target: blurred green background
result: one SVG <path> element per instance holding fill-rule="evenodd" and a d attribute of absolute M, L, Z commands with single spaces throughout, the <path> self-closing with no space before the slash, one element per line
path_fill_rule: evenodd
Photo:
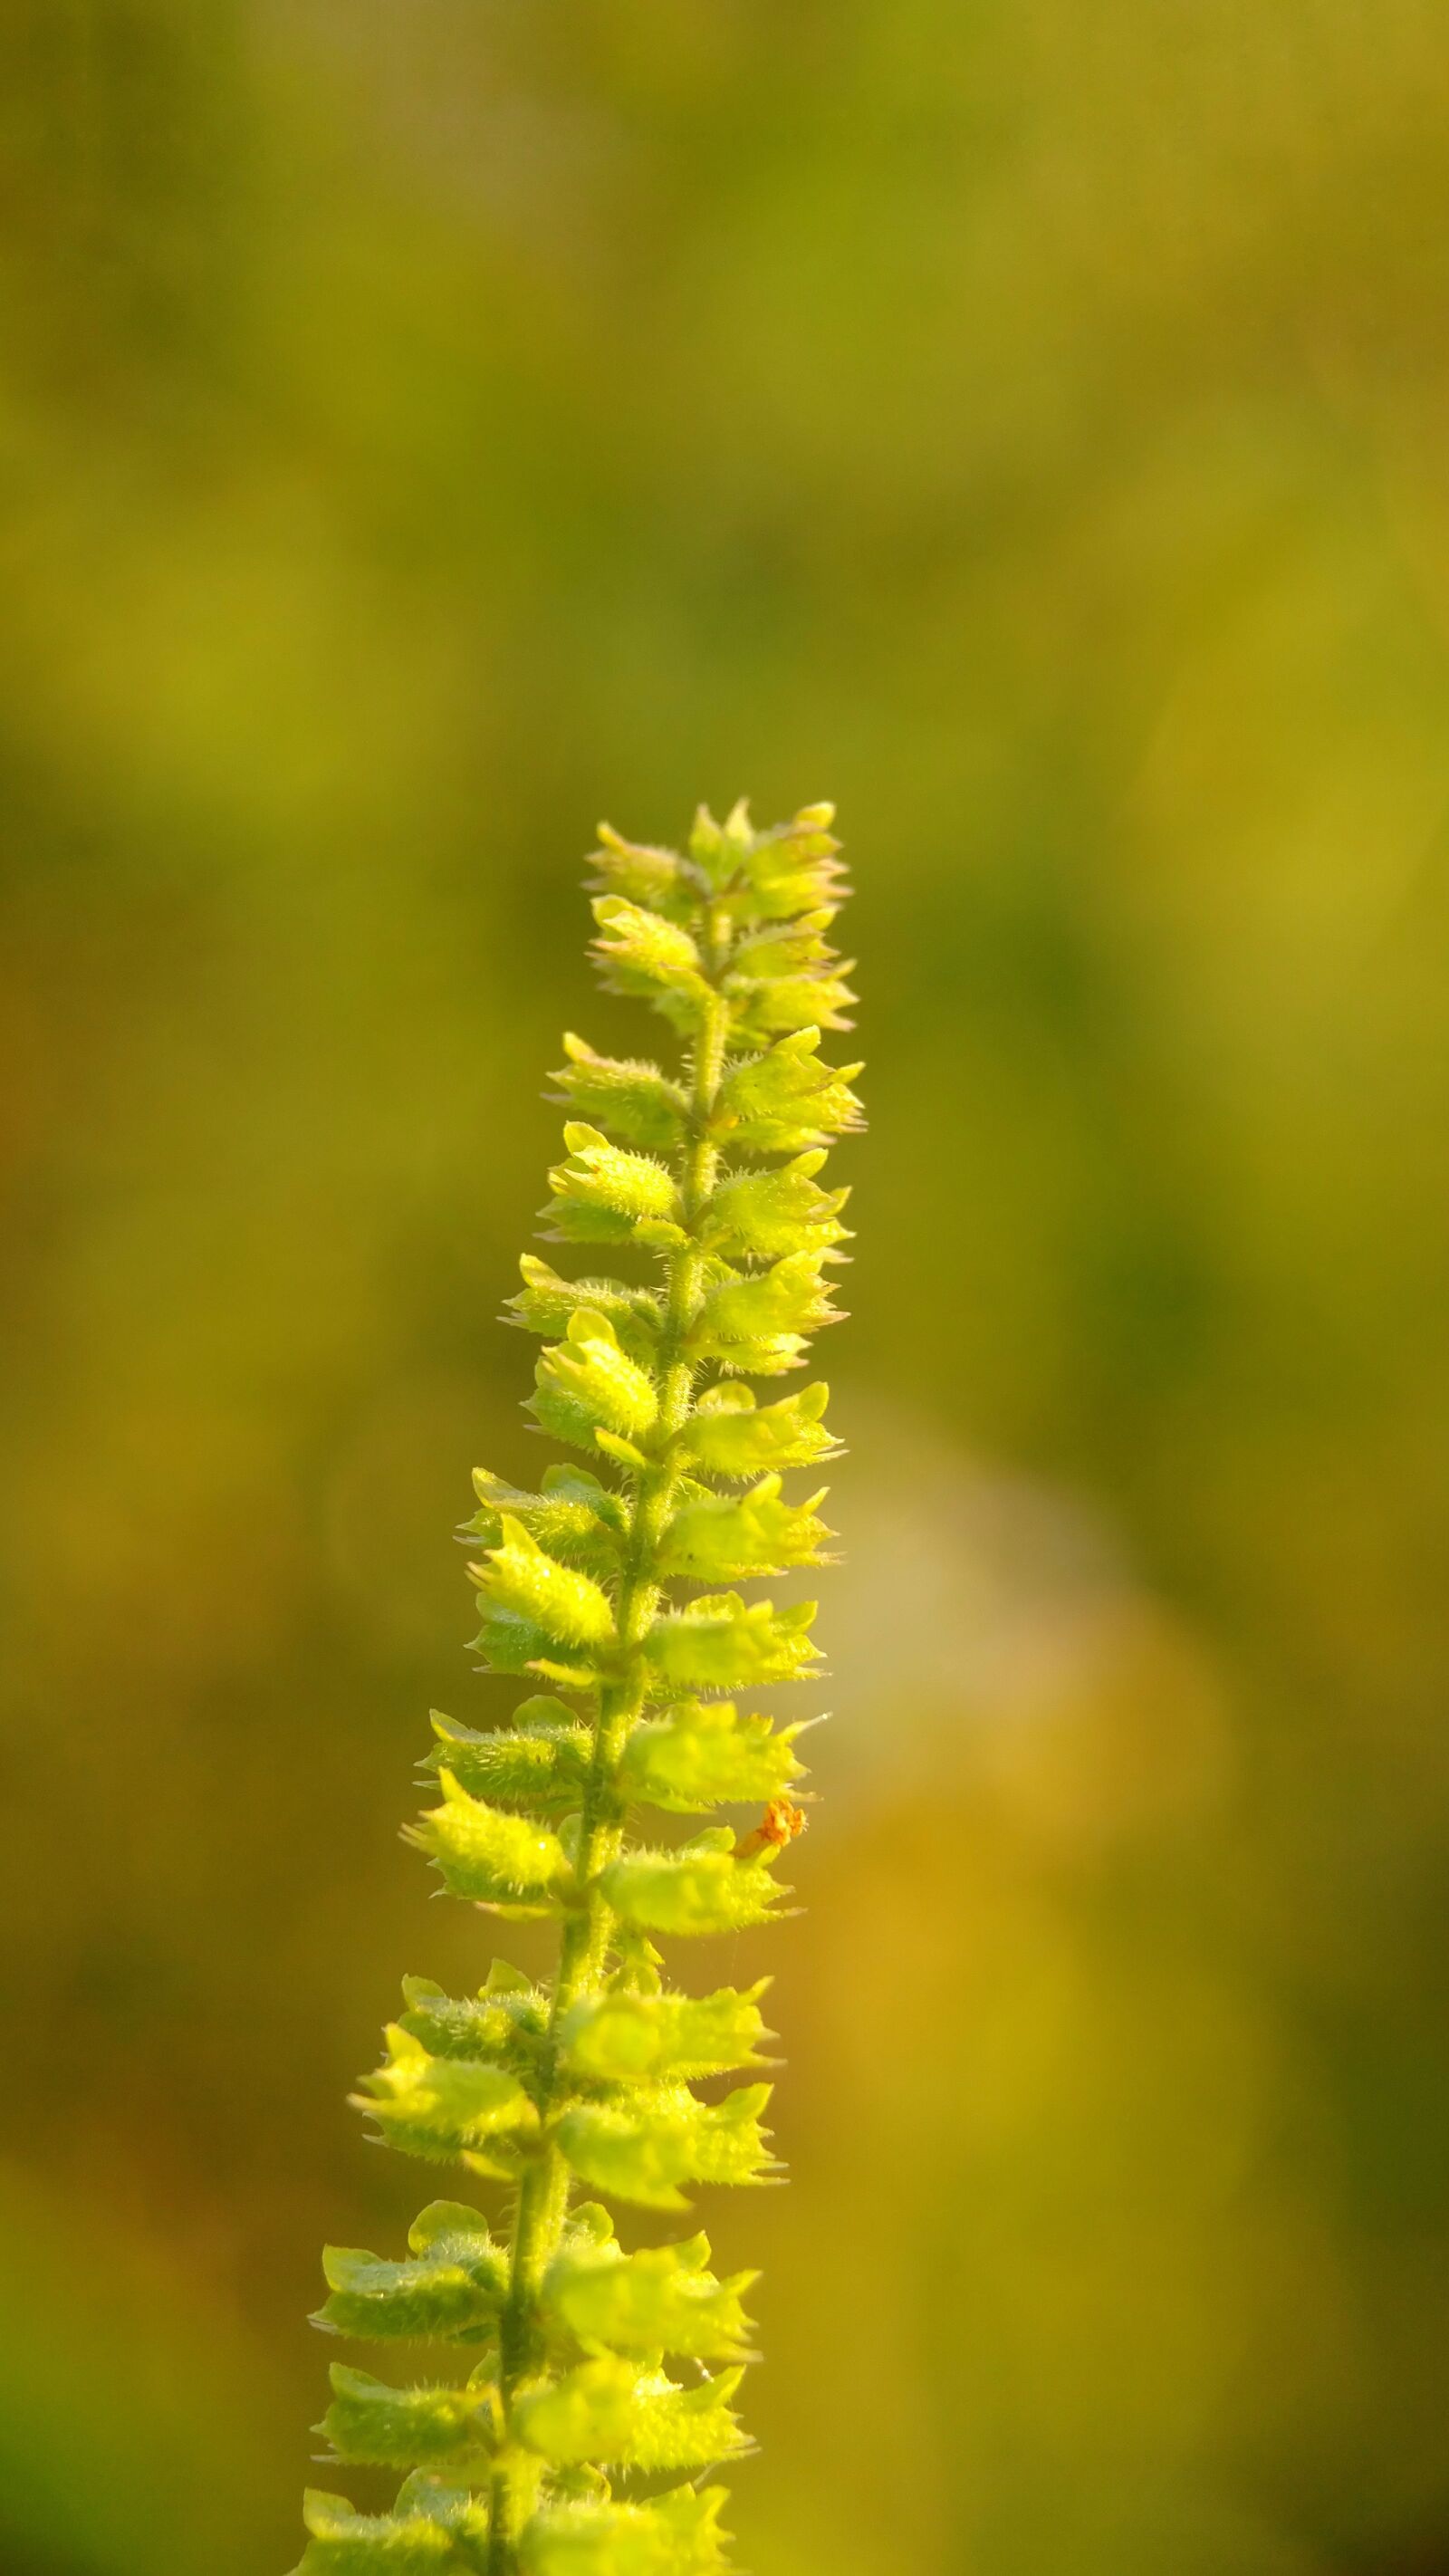
<path fill-rule="evenodd" d="M 791 2058 L 778 2125 L 794 2188 L 703 2213 L 725 2260 L 764 2259 L 758 2459 L 733 2481 L 742 2563 L 779 2576 L 1441 2576 L 1449 2567 L 1449 1750 L 1445 1730 L 1449 1400 L 1449 47 L 1429 0 L 774 0 L 13 0 L 0 21 L 3 912 L 5 1967 L 10 2004 L 0 2183 L 0 2566 L 7 2576 L 230 2576 L 291 2565 L 326 2354 L 307 2328 L 321 2238 L 393 2248 L 419 2189 L 342 2108 L 406 1969 L 477 1981 L 490 1928 L 442 1905 L 397 1839 L 430 1703 L 479 1717 L 456 1526 L 473 1463 L 525 1470 L 526 1346 L 495 1327 L 558 1131 L 538 1092 L 564 1024 L 611 1043 L 639 1024 L 590 992 L 579 876 L 595 819 L 675 838 L 695 801 L 838 799 L 855 866 L 871 1135 L 849 1151 L 860 1235 L 848 1327 L 827 1353 L 853 1455 L 832 1497 L 851 1555 L 821 1621 L 835 1674 L 797 1920 L 765 1945 Z"/>

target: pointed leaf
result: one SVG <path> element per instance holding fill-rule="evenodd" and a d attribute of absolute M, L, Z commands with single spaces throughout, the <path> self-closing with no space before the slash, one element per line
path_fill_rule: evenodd
<path fill-rule="evenodd" d="M 565 2062 L 586 2079 L 611 2083 L 650 2083 L 696 2078 L 757 2064 L 759 2043 L 767 2036 L 758 2003 L 763 1983 L 746 1990 L 724 1989 L 701 1998 L 671 1992 L 652 1995 L 618 1992 L 583 1998 L 564 2017 L 561 2034 Z"/>
<path fill-rule="evenodd" d="M 841 960 L 822 935 L 834 918 L 835 904 L 826 902 L 790 920 L 781 917 L 738 942 L 724 984 L 737 1031 L 757 1041 L 810 1027 L 840 1029 L 851 1026 L 844 1010 L 857 998 L 844 980 L 854 961 Z"/>
<path fill-rule="evenodd" d="M 512 2420 L 519 2439 L 555 2463 L 629 2467 L 654 2472 L 704 2467 L 741 2450 L 744 2440 L 728 2402 L 742 2374 L 736 2369 L 683 2390 L 659 2373 L 642 2373 L 626 2359 L 600 2356 L 573 2369 L 552 2384 L 524 2393 L 515 2403 Z"/>
<path fill-rule="evenodd" d="M 757 2275 L 743 2272 L 721 2282 L 708 2271 L 709 2247 L 703 2235 L 680 2244 L 646 2248 L 627 2256 L 613 2243 L 570 2245 L 556 2258 L 546 2278 L 542 2295 L 546 2316 L 584 2343 L 636 2354 L 667 2352 L 703 2360 L 735 2358 L 744 2352 L 750 2329 L 739 2299 Z"/>
<path fill-rule="evenodd" d="M 675 1150 L 686 1130 L 689 1107 L 686 1091 L 651 1062 L 600 1056 L 580 1038 L 568 1032 L 563 1041 L 569 1064 L 552 1077 L 576 1117 L 595 1121 L 628 1144 L 656 1152 Z"/>
<path fill-rule="evenodd" d="M 755 836 L 744 864 L 752 900 L 739 908 L 742 917 L 785 918 L 838 904 L 846 893 L 838 844 L 829 828 L 835 810 L 826 803 L 802 809 L 791 822 Z"/>
<path fill-rule="evenodd" d="M 733 1837 L 726 1831 L 716 1841 L 704 1836 L 675 1850 L 635 1849 L 620 1856 L 600 1874 L 599 1883 L 607 1901 L 626 1926 L 680 1937 L 713 1935 L 740 1930 L 769 1919 L 788 1890 L 780 1887 L 769 1873 L 776 1851 L 770 1848 L 748 1859 L 736 1859 L 732 1849 Z"/>
<path fill-rule="evenodd" d="M 364 2091 L 352 2097 L 354 2105 L 374 2121 L 385 2141 L 403 2152 L 436 2161 L 449 2161 L 503 2133 L 537 2130 L 537 2113 L 517 2079 L 507 2071 L 482 2063 L 436 2058 L 412 2035 L 396 2024 L 388 2029 L 389 2061 L 363 2080 Z"/>
<path fill-rule="evenodd" d="M 819 1382 L 768 1406 L 758 1407 L 751 1389 L 729 1382 L 702 1397 L 679 1437 L 680 1452 L 703 1472 L 741 1479 L 775 1468 L 814 1464 L 838 1454 L 838 1447 L 825 1427 L 823 1417 L 828 1399 L 828 1388 Z"/>
<path fill-rule="evenodd" d="M 601 934 L 594 946 L 607 989 L 646 999 L 677 1027 L 691 1028 L 709 994 L 695 942 L 687 929 L 616 895 L 596 898 L 592 909 Z"/>
<path fill-rule="evenodd" d="M 697 871 L 677 853 L 669 849 L 630 842 L 606 824 L 599 825 L 600 848 L 592 856 L 603 889 L 673 918 L 688 919 L 697 907 L 701 886 Z"/>
<path fill-rule="evenodd" d="M 406 2007 L 400 2026 L 422 2042 L 432 2056 L 471 2059 L 502 2066 L 526 2083 L 536 2072 L 549 2023 L 550 2000 L 547 1993 L 522 1981 L 517 1985 L 488 1987 L 476 1996 L 454 2000 L 431 1980 L 410 1976 L 402 1981 Z"/>
<path fill-rule="evenodd" d="M 732 1150 L 794 1154 L 824 1145 L 864 1124 L 860 1104 L 849 1086 L 862 1068 L 857 1064 L 835 1070 L 819 1058 L 820 1030 L 812 1025 L 792 1032 L 762 1054 L 739 1058 L 727 1069 L 712 1126 Z"/>
<path fill-rule="evenodd" d="M 450 1893 L 466 1900 L 500 1905 L 531 1904 L 546 1912 L 554 1910 L 552 1899 L 573 1875 L 562 1846 L 553 1831 L 531 1819 L 514 1815 L 470 1796 L 446 1768 L 439 1773 L 444 1803 L 404 1829 L 405 1839 L 432 1857 Z"/>
<path fill-rule="evenodd" d="M 578 2503 L 548 2506 L 527 2523 L 519 2546 L 523 2576 L 713 2576 L 723 2565 L 723 2536 L 717 2522 L 725 2498 L 724 2490 L 686 2487 L 644 2504 Z"/>
<path fill-rule="evenodd" d="M 430 1716 L 440 1743 L 426 1758 L 426 1768 L 450 1771 L 461 1786 L 476 1798 L 498 1799 L 552 1813 L 578 1806 L 592 1759 L 592 1731 L 571 1717 L 563 1702 L 543 1695 L 521 1702 L 512 1724 L 485 1733 L 471 1730 L 435 1711 Z"/>
<path fill-rule="evenodd" d="M 837 1218 L 849 1195 L 848 1190 L 823 1191 L 813 1176 L 826 1158 L 817 1151 L 801 1155 L 779 1168 L 739 1174 L 719 1182 L 706 1207 L 703 1220 L 708 1242 L 730 1253 L 773 1260 L 783 1255 L 824 1252 L 847 1237 Z"/>
<path fill-rule="evenodd" d="M 559 1563 L 606 1581 L 616 1576 L 627 1526 L 623 1505 L 590 1470 L 574 1463 L 548 1468 L 539 1493 L 522 1492 L 484 1470 L 475 1470 L 473 1479 L 481 1507 L 464 1529 L 490 1549 L 502 1543 L 505 1515 L 523 1524 L 535 1542 Z"/>
<path fill-rule="evenodd" d="M 820 1275 L 825 1254 L 818 1251 L 787 1254 L 766 1270 L 748 1275 L 729 1271 L 708 1288 L 701 1313 L 690 1333 L 688 1347 L 692 1356 L 712 1358 L 750 1374 L 774 1374 L 798 1364 L 808 1336 L 842 1319 Z"/>
<path fill-rule="evenodd" d="M 771 2089 L 768 2084 L 737 2088 L 717 2105 L 703 2105 L 681 2086 L 617 2103 L 574 2104 L 559 2121 L 558 2142 L 576 2173 L 592 2187 L 640 2205 L 670 2208 L 683 2206 L 682 2183 L 745 2184 L 759 2179 L 772 2166 L 758 2122 Z"/>
<path fill-rule="evenodd" d="M 495 2394 L 489 2387 L 455 2389 L 431 2387 L 398 2389 L 346 2365 L 333 2365 L 330 2375 L 334 2398 L 319 2429 L 331 2443 L 338 2458 L 351 2463 L 401 2467 L 449 2465 L 483 2470 L 492 2447 Z"/>
<path fill-rule="evenodd" d="M 322 2260 L 330 2294 L 316 2321 L 332 2331 L 362 2340 L 438 2337 L 475 2340 L 492 2331 L 508 2282 L 507 2250 L 494 2242 L 481 2215 L 456 2203 L 435 2203 L 416 2223 L 411 2237 L 417 2250 L 411 2260 L 388 2261 L 355 2249 L 327 2247 Z"/>
<path fill-rule="evenodd" d="M 474 2576 L 485 2566 L 488 2531 L 487 2507 L 483 2500 L 425 2477 L 408 2478 L 391 2513 L 380 2515 L 358 2514 L 346 2499 L 310 2489 L 304 2498 L 304 2522 L 312 2537 L 295 2576 Z"/>
<path fill-rule="evenodd" d="M 669 1168 L 651 1157 L 611 1144 L 599 1131 L 582 1122 L 565 1126 L 566 1160 L 549 1170 L 548 1181 L 555 1200 L 550 1210 L 560 1239 L 579 1242 L 630 1242 L 641 1222 L 677 1223 L 681 1212 L 678 1187 Z"/>
<path fill-rule="evenodd" d="M 748 1494 L 735 1498 L 700 1492 L 690 1494 L 675 1511 L 660 1542 L 659 1569 L 664 1576 L 698 1580 L 742 1580 L 822 1563 L 822 1546 L 834 1534 L 815 1514 L 824 1490 L 798 1505 L 782 1501 L 779 1475 L 764 1477 Z"/>
<path fill-rule="evenodd" d="M 620 1346 L 633 1359 L 647 1365 L 655 1351 L 663 1325 L 663 1307 L 657 1292 L 641 1287 L 628 1287 L 616 1280 L 597 1277 L 565 1280 L 537 1255 L 524 1254 L 519 1265 L 525 1288 L 508 1302 L 514 1311 L 511 1318 L 520 1328 L 553 1338 L 565 1335 L 572 1317 L 581 1312 L 601 1315 L 612 1328 Z"/>
<path fill-rule="evenodd" d="M 778 1609 L 769 1601 L 746 1603 L 739 1594 L 708 1595 L 656 1618 L 644 1644 L 651 1665 L 666 1685 L 727 1688 L 778 1683 L 802 1677 L 820 1658 L 807 1633 L 818 1605 L 806 1601 Z"/>
<path fill-rule="evenodd" d="M 700 1813 L 720 1803 L 762 1804 L 780 1796 L 805 1774 L 792 1748 L 800 1727 L 775 1730 L 765 1715 L 738 1716 L 734 1703 L 685 1700 L 633 1728 L 619 1763 L 618 1784 L 624 1799 L 643 1801 L 675 1813 Z"/>
<path fill-rule="evenodd" d="M 501 1542 L 469 1573 L 486 1598 L 514 1616 L 534 1622 L 546 1635 L 568 1646 L 584 1646 L 607 1654 L 616 1644 L 614 1614 L 608 1595 L 590 1577 L 558 1562 L 541 1547 L 522 1521 L 501 1513 Z"/>
<path fill-rule="evenodd" d="M 658 1394 L 653 1378 L 621 1349 L 613 1326 L 604 1315 L 584 1308 L 571 1317 L 565 1339 L 543 1353 L 537 1367 L 537 1390 L 530 1406 L 543 1428 L 578 1446 L 591 1447 L 600 1425 L 634 1442 L 648 1438 L 658 1416 Z"/>

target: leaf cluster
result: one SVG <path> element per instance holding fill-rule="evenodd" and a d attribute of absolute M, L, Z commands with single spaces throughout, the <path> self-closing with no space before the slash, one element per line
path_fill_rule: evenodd
<path fill-rule="evenodd" d="M 769 1920 L 787 1895 L 777 1863 L 799 1825 L 800 1724 L 780 1725 L 744 1696 L 812 1676 L 814 1604 L 779 1605 L 734 1588 L 829 1561 L 824 1489 L 792 1499 L 783 1476 L 832 1456 L 823 1384 L 760 1400 L 749 1382 L 794 1372 L 828 1323 L 847 1194 L 821 1179 L 828 1146 L 860 1124 L 854 1075 L 821 1059 L 821 1032 L 847 1027 L 851 990 L 826 936 L 844 889 L 828 806 L 759 833 L 741 805 L 721 824 L 703 810 L 680 853 L 602 833 L 595 857 L 595 951 L 607 988 L 645 1000 L 684 1043 L 681 1068 L 603 1056 L 572 1034 L 554 1084 L 568 1116 L 544 1214 L 548 1237 L 599 1264 L 572 1278 L 529 1254 L 510 1319 L 541 1342 L 530 1409 L 538 1428 L 573 1452 L 529 1489 L 480 1469 L 469 1538 L 482 1668 L 528 1683 L 507 1724 L 480 1729 L 435 1712 L 431 1802 L 405 1832 L 451 1896 L 504 1919 L 543 1918 L 558 1925 L 557 1972 L 541 1986 L 497 1960 L 477 1993 L 461 1998 L 411 1977 L 379 2065 L 354 2097 L 376 2136 L 403 2154 L 510 2188 L 503 2231 L 469 2200 L 431 2200 L 398 2257 L 330 2247 L 319 2328 L 360 2345 L 430 2348 L 426 2374 L 336 2365 L 321 2433 L 337 2463 L 404 2473 L 391 2510 L 364 2514 L 330 2492 L 307 2497 L 305 2576 L 437 2569 L 481 2576 L 704 2576 L 722 2564 L 721 2493 L 699 2474 L 746 2447 L 732 2403 L 750 2349 L 749 2274 L 715 2275 L 704 2236 L 624 2251 L 602 2201 L 678 2212 L 697 2187 L 771 2180 L 762 1985 L 694 1993 L 667 1984 L 656 1940 L 718 1936 Z M 764 1811 L 759 1822 L 697 1821 L 729 1808 Z"/>

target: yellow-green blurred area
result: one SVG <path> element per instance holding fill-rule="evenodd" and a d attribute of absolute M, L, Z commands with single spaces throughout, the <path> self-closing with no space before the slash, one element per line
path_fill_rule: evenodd
<path fill-rule="evenodd" d="M 526 1476 L 528 1346 L 496 1325 L 558 1135 L 540 1088 L 563 1025 L 638 1050 L 639 1016 L 591 991 L 580 875 L 597 814 L 654 839 L 747 791 L 762 819 L 834 795 L 855 863 L 870 1136 L 848 1149 L 858 1256 L 826 1362 L 852 1453 L 830 1503 L 849 1552 L 820 1620 L 832 1667 L 797 1921 L 687 1974 L 774 1973 L 789 2192 L 705 2197 L 719 2259 L 765 2264 L 749 2418 L 764 2447 L 732 2480 L 740 2559 L 757 2576 L 1435 2576 L 1449 2568 L 1449 1633 L 1449 44 L 1433 0 L 207 0 L 11 0 L 0 34 L 5 1419 L 6 2043 L 0 2200 L 0 2566 L 7 2576 L 234 2576 L 293 2564 L 328 2351 L 307 2326 L 322 2238 L 394 2252 L 430 2178 L 368 2148 L 344 2101 L 408 1970 L 478 1984 L 496 1939 L 399 1845 L 431 1703 L 478 1723 L 511 1702 L 470 1670 L 459 1523 L 474 1463 Z"/>

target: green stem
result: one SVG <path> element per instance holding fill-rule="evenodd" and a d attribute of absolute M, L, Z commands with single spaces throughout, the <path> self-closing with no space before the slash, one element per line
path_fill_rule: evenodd
<path fill-rule="evenodd" d="M 693 1067 L 690 1136 L 680 1177 L 685 1227 L 692 1239 L 669 1257 L 664 1331 L 660 1343 L 660 1460 L 638 1474 L 615 1614 L 626 1657 L 621 1677 L 601 1689 L 581 1814 L 577 1872 L 585 1902 L 569 1917 L 562 1940 L 551 2008 L 542 2095 L 543 2143 L 521 2182 L 513 2233 L 508 2294 L 500 2323 L 499 2395 L 505 2435 L 491 2490 L 490 2576 L 512 2576 L 517 2538 L 534 2504 L 539 2470 L 506 2442 L 513 2394 L 531 2366 L 532 2314 L 541 2280 L 562 2239 L 569 2196 L 569 2168 L 547 2127 L 557 2085 L 558 2036 L 563 2016 L 580 1996 L 595 1990 L 608 1950 L 613 1920 L 596 1882 L 621 1844 L 621 1827 L 614 1814 L 614 1777 L 622 1744 L 644 1708 L 646 1681 L 642 1648 L 659 1601 L 654 1561 L 678 1474 L 668 1452 L 688 1417 L 696 1372 L 685 1346 L 702 1307 L 705 1254 L 694 1236 L 699 1216 L 714 1186 L 719 1158 L 711 1130 L 723 1069 L 729 1022 L 729 1005 L 717 985 L 728 950 L 711 906 L 705 912 L 703 948 L 711 990 L 702 1014 Z"/>

